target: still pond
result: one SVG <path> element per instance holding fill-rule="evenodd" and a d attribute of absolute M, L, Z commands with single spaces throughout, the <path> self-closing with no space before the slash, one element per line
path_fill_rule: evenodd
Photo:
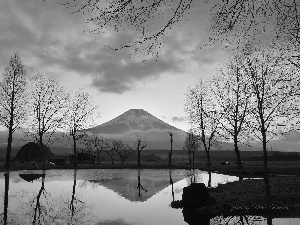
<path fill-rule="evenodd" d="M 183 188 L 187 186 L 192 182 L 204 183 L 208 186 L 215 187 L 219 184 L 238 180 L 238 177 L 213 173 L 210 181 L 208 173 L 204 171 L 170 170 L 104 170 L 77 170 L 17 171 L 0 174 L 0 201 L 3 205 L 0 210 L 1 224 L 71 224 L 122 225 L 187 225 L 181 209 L 174 209 L 170 207 L 172 200 L 181 200 Z M 230 225 L 237 224 L 266 225 L 270 223 L 266 218 L 258 216 L 238 216 L 236 217 L 217 217 L 210 219 L 209 224 L 226 224 Z M 276 225 L 283 225 L 288 224 L 293 225 L 300 224 L 300 218 L 271 218 L 271 224 Z"/>

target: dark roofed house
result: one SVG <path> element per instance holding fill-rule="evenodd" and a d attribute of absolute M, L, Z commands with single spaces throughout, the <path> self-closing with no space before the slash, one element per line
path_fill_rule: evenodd
<path fill-rule="evenodd" d="M 43 161 L 43 153 L 38 143 L 30 142 L 21 147 L 21 148 L 17 154 L 14 159 L 16 165 L 35 165 L 38 163 L 42 163 Z M 45 158 L 46 162 L 53 154 L 50 150 L 50 148 L 45 145 L 44 146 Z"/>

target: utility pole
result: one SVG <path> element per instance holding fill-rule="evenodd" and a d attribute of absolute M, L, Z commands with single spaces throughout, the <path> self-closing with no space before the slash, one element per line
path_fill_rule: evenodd
<path fill-rule="evenodd" d="M 173 137 L 173 133 L 171 132 L 169 133 L 170 137 L 171 149 L 169 153 L 169 166 L 173 165 L 172 164 L 171 162 L 172 154 L 172 149 Z"/>

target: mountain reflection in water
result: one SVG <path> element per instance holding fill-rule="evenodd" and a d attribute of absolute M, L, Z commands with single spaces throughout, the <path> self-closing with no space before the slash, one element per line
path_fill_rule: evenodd
<path fill-rule="evenodd" d="M 142 225 L 155 224 L 159 225 L 172 224 L 176 225 L 199 224 L 200 220 L 203 224 L 260 224 L 264 225 L 271 224 L 275 225 L 288 224 L 300 224 L 300 219 L 279 219 L 249 216 L 220 217 L 210 218 L 199 218 L 199 215 L 191 215 L 179 209 L 170 208 L 170 203 L 175 200 L 180 200 L 183 188 L 193 182 L 204 183 L 208 186 L 215 187 L 219 184 L 239 180 L 238 177 L 229 176 L 201 171 L 171 170 L 49 170 L 47 171 L 15 171 L 0 174 L 0 200 L 4 206 L 0 213 L 1 224 L 73 224 L 122 225 L 138 224 Z"/>

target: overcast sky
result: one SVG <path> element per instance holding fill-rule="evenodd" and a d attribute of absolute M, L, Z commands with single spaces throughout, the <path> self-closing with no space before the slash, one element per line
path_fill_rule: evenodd
<path fill-rule="evenodd" d="M 168 123 L 184 130 L 189 128 L 184 110 L 184 100 L 187 87 L 198 81 L 200 77 L 211 76 L 221 64 L 223 59 L 226 58 L 226 53 L 216 46 L 212 46 L 199 50 L 206 43 L 208 35 L 206 29 L 208 25 L 208 17 L 205 13 L 206 9 L 196 5 L 192 10 L 188 21 L 184 21 L 165 38 L 165 43 L 158 58 L 153 57 L 144 62 L 138 57 L 128 57 L 132 50 L 127 48 L 116 52 L 107 46 L 114 48 L 132 39 L 133 35 L 129 33 L 118 34 L 107 31 L 98 35 L 88 33 L 93 27 L 85 23 L 83 14 L 70 14 L 70 10 L 58 4 L 56 0 L 44 2 L 39 0 L 1 0 L 0 5 L 0 71 L 4 70 L 13 52 L 17 51 L 27 69 L 29 76 L 39 71 L 46 74 L 57 77 L 63 85 L 70 89 L 83 88 L 94 96 L 94 101 L 100 105 L 101 115 L 99 124 L 103 123 L 130 109 L 136 108 L 145 110 Z"/>

